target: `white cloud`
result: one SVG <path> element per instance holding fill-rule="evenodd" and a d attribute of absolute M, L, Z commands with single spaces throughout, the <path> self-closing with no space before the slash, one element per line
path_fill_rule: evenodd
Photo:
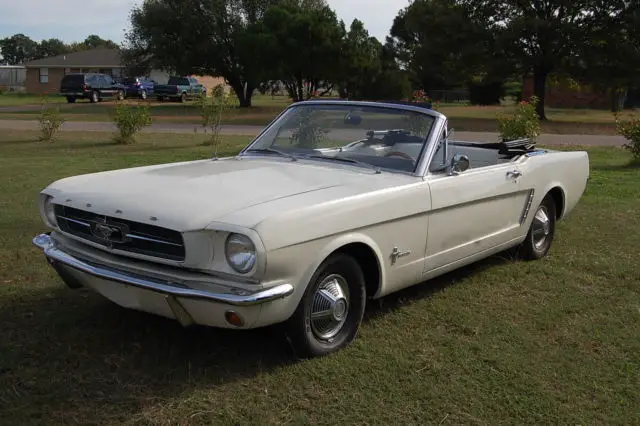
<path fill-rule="evenodd" d="M 119 42 L 123 39 L 124 31 L 128 26 L 129 13 L 134 4 L 140 4 L 141 0 L 0 0 L 0 39 L 18 33 L 23 33 L 35 40 L 59 38 L 66 42 L 81 41 L 90 33 Z M 363 21 L 370 34 L 383 42 L 398 11 L 408 5 L 408 0 L 328 0 L 329 4 L 348 27 L 354 18 Z"/>

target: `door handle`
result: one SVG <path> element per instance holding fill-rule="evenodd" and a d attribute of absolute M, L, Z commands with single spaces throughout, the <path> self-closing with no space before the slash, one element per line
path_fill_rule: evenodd
<path fill-rule="evenodd" d="M 513 171 L 509 171 L 506 173 L 508 177 L 518 178 L 518 177 L 522 176 L 522 173 L 518 170 L 511 170 Z"/>

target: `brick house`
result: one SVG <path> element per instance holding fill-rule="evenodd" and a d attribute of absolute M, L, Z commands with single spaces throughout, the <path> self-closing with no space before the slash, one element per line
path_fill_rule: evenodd
<path fill-rule="evenodd" d="M 25 92 L 35 94 L 56 94 L 59 90 L 61 81 L 64 75 L 69 73 L 88 72 L 104 73 L 116 78 L 125 76 L 125 67 L 118 49 L 98 48 L 93 49 L 35 60 L 25 63 L 26 73 Z M 224 79 L 219 77 L 193 75 L 210 91 L 218 84 L 225 84 Z M 160 84 L 166 84 L 170 75 L 166 71 L 154 69 L 150 73 L 150 77 Z"/>
<path fill-rule="evenodd" d="M 114 77 L 120 77 L 124 69 L 118 49 L 97 48 L 90 50 L 70 53 L 31 61 L 24 64 L 26 71 L 26 81 L 25 88 L 27 93 L 39 94 L 48 93 L 57 93 L 60 87 L 60 83 L 64 75 L 68 73 L 85 72 L 96 72 L 108 74 Z"/>
<path fill-rule="evenodd" d="M 548 78 L 547 83 L 545 99 L 545 105 L 549 107 L 564 108 L 577 108 L 608 109 L 610 106 L 610 96 L 605 90 L 598 90 L 585 85 L 581 85 L 574 81 L 563 76 L 553 75 Z M 523 80 L 523 98 L 527 99 L 533 95 L 533 79 L 531 75 L 527 75 Z"/>

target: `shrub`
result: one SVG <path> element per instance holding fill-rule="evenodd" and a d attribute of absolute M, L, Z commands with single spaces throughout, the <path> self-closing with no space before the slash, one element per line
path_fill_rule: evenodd
<path fill-rule="evenodd" d="M 615 114 L 616 127 L 619 134 L 620 134 L 630 142 L 622 146 L 631 153 L 634 161 L 640 161 L 640 118 L 631 117 L 627 120 L 622 120 L 618 114 Z"/>
<path fill-rule="evenodd" d="M 513 113 L 507 114 L 499 114 L 498 119 L 499 129 L 500 135 L 503 141 L 507 141 L 525 138 L 533 140 L 539 136 L 541 132 L 541 128 L 540 121 L 535 109 L 538 99 L 534 96 L 528 101 L 522 101 L 518 103 Z"/>
<path fill-rule="evenodd" d="M 200 114 L 202 119 L 201 124 L 205 129 L 206 133 L 208 128 L 211 133 L 211 137 L 207 144 L 216 144 L 219 142 L 220 132 L 223 117 L 228 110 L 230 110 L 233 105 L 228 93 L 226 93 L 222 85 L 218 85 L 213 89 L 210 97 L 200 97 L 199 102 Z"/>
<path fill-rule="evenodd" d="M 141 103 L 136 106 L 127 105 L 119 100 L 116 106 L 115 114 L 113 119 L 118 129 L 118 133 L 114 136 L 114 140 L 118 143 L 127 144 L 135 142 L 135 135 L 141 131 L 145 127 L 151 125 L 152 119 L 148 103 Z"/>
<path fill-rule="evenodd" d="M 41 102 L 41 110 L 38 117 L 40 132 L 39 141 L 53 142 L 57 133 L 58 133 L 64 121 L 61 116 L 58 104 L 54 106 L 48 106 L 48 99 L 43 95 Z"/>

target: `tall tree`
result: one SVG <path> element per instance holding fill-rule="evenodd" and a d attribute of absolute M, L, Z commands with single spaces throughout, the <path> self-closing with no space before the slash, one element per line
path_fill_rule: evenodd
<path fill-rule="evenodd" d="M 338 81 L 340 76 L 340 63 L 342 51 L 342 44 L 345 33 L 344 25 L 338 20 L 334 11 L 322 2 L 304 1 L 285 1 L 268 9 L 257 32 L 263 35 L 263 45 L 268 55 L 265 63 L 273 79 L 280 79 L 294 100 L 308 99 L 322 84 L 326 87 Z"/>
<path fill-rule="evenodd" d="M 20 33 L 0 40 L 0 52 L 6 63 L 13 65 L 22 64 L 37 57 L 38 43 L 25 35 Z"/>
<path fill-rule="evenodd" d="M 540 0 L 536 1 L 472 0 L 461 0 L 475 21 L 485 22 L 488 30 L 497 34 L 498 44 L 520 68 L 522 72 L 531 72 L 533 79 L 533 93 L 540 99 L 535 109 L 540 119 L 546 119 L 545 102 L 547 79 L 552 72 L 563 69 L 570 58 L 577 54 L 580 48 L 590 36 L 589 30 L 593 25 L 594 0 Z"/>
<path fill-rule="evenodd" d="M 38 44 L 37 51 L 37 57 L 40 58 L 55 56 L 64 54 L 70 52 L 70 47 L 60 40 L 55 38 L 43 40 Z"/>
<path fill-rule="evenodd" d="M 366 97 L 365 92 L 373 83 L 375 79 L 381 72 L 381 67 L 380 58 L 382 50 L 382 45 L 375 37 L 371 37 L 361 21 L 354 19 L 344 39 L 343 44 L 340 84 L 340 96 L 343 98 L 362 98 Z"/>
<path fill-rule="evenodd" d="M 472 19 L 469 10 L 462 2 L 455 0 L 415 0 L 398 14 L 394 20 L 387 42 L 394 50 L 399 61 L 410 73 L 415 85 L 423 89 L 446 89 L 465 85 L 475 73 L 479 72 L 491 62 L 493 53 L 489 48 L 492 36 L 482 19 Z"/>
<path fill-rule="evenodd" d="M 627 0 L 603 0 L 598 2 L 594 11 L 593 25 L 590 30 L 591 35 L 580 48 L 580 55 L 575 57 L 571 64 L 570 71 L 578 80 L 592 85 L 598 88 L 611 91 L 611 110 L 615 112 L 620 111 L 623 107 L 627 89 L 633 86 L 640 86 L 640 3 Z"/>
<path fill-rule="evenodd" d="M 249 29 L 261 20 L 267 8 L 278 0 L 145 0 L 142 5 L 133 9 L 130 17 L 132 29 L 126 36 L 127 42 L 128 56 L 147 59 L 155 65 L 183 74 L 199 73 L 222 76 L 233 89 L 242 107 L 250 106 L 252 94 L 263 78 L 265 62 L 261 60 L 262 54 L 258 43 L 261 34 L 253 32 Z"/>

